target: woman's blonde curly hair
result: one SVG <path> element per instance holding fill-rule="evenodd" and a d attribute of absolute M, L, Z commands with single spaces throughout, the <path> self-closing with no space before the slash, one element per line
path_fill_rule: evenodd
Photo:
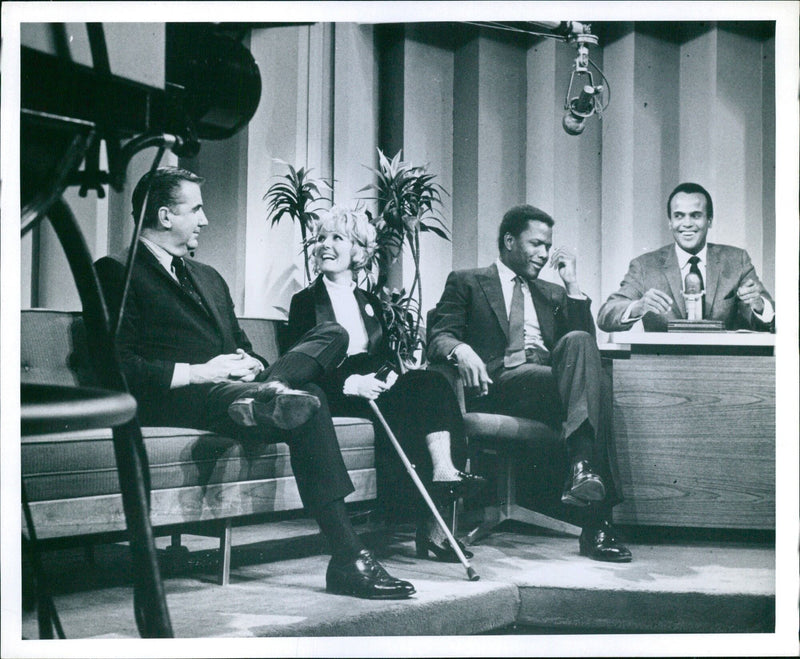
<path fill-rule="evenodd" d="M 328 211 L 323 212 L 313 226 L 312 238 L 315 261 L 315 269 L 317 269 L 317 255 L 320 244 L 316 242 L 321 231 L 329 232 L 339 232 L 346 236 L 353 244 L 350 269 L 354 272 L 364 269 L 371 261 L 377 248 L 375 227 L 371 224 L 363 211 L 347 209 L 333 205 Z"/>

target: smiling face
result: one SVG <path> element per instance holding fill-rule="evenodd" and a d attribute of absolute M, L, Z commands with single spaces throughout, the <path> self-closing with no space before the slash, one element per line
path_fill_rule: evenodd
<path fill-rule="evenodd" d="M 511 234 L 504 235 L 504 243 L 505 249 L 501 254 L 501 259 L 511 270 L 529 280 L 536 279 L 543 266 L 546 264 L 552 244 L 552 227 L 541 221 L 533 220 L 528 222 L 526 227 L 516 238 Z"/>
<path fill-rule="evenodd" d="M 669 226 L 675 241 L 682 249 L 692 254 L 696 254 L 704 247 L 708 230 L 712 223 L 712 219 L 707 215 L 706 198 L 702 193 L 688 193 L 678 192 L 672 199 L 670 206 Z"/>
<path fill-rule="evenodd" d="M 354 244 L 344 231 L 334 226 L 322 226 L 317 233 L 314 254 L 317 270 L 330 278 L 335 278 L 335 276 L 351 269 Z"/>
<path fill-rule="evenodd" d="M 169 250 L 177 256 L 182 256 L 198 247 L 198 240 L 200 229 L 209 223 L 204 212 L 200 184 L 188 181 L 182 181 L 179 189 L 175 195 L 175 202 L 169 207 L 164 206 L 159 209 L 159 219 L 162 225 L 168 229 L 169 243 L 175 250 Z"/>

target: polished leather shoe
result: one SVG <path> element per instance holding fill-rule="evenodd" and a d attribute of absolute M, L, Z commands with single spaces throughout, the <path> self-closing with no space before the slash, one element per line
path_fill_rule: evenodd
<path fill-rule="evenodd" d="M 450 563 L 459 563 L 460 559 L 451 545 L 448 539 L 445 539 L 441 545 L 434 543 L 427 535 L 424 531 L 418 530 L 415 541 L 417 558 L 429 559 L 429 551 L 434 556 L 433 560 Z M 474 554 L 470 551 L 456 538 L 458 545 L 466 559 L 472 559 Z"/>
<path fill-rule="evenodd" d="M 392 577 L 375 558 L 369 550 L 363 549 L 357 554 L 355 558 L 344 562 L 339 562 L 332 558 L 329 563 L 326 575 L 326 590 L 330 593 L 348 595 L 368 599 L 406 599 L 416 592 L 414 587 L 411 583 Z"/>
<path fill-rule="evenodd" d="M 483 488 L 487 482 L 484 477 L 474 474 L 458 471 L 456 480 L 448 481 L 432 481 L 430 488 L 430 492 L 433 497 L 439 501 L 446 500 L 452 500 L 460 498 L 469 498 L 473 496 Z"/>
<path fill-rule="evenodd" d="M 305 391 L 292 389 L 280 382 L 271 381 L 263 384 L 253 396 L 240 398 L 231 403 L 228 409 L 228 414 L 237 425 L 248 427 L 264 425 L 290 431 L 304 424 L 317 412 L 321 404 L 317 397 Z"/>
<path fill-rule="evenodd" d="M 580 554 L 594 560 L 612 562 L 630 562 L 632 558 L 631 552 L 625 546 L 618 542 L 614 534 L 614 530 L 608 521 L 603 521 L 600 527 L 595 529 L 584 528 L 579 539 Z"/>
<path fill-rule="evenodd" d="M 561 500 L 564 504 L 582 507 L 591 502 L 600 501 L 605 498 L 605 488 L 601 478 L 591 468 L 590 464 L 584 460 L 575 463 L 572 467 L 571 476 L 567 478 Z"/>

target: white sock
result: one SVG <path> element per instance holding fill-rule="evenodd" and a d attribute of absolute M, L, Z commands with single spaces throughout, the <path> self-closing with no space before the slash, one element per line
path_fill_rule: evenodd
<path fill-rule="evenodd" d="M 447 536 L 435 520 L 431 520 L 429 523 L 429 528 L 428 537 L 430 541 L 439 546 L 443 546 Z"/>
<path fill-rule="evenodd" d="M 450 434 L 446 431 L 438 431 L 430 434 L 426 436 L 426 444 L 431 456 L 433 468 L 432 481 L 453 481 L 458 480 L 458 470 L 452 463 L 450 448 Z"/>

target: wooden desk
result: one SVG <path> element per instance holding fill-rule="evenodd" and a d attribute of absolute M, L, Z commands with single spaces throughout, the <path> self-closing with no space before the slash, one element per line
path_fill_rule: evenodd
<path fill-rule="evenodd" d="M 614 518 L 617 523 L 666 526 L 775 529 L 775 381 L 774 336 L 770 334 L 725 333 L 613 333 L 608 344 L 600 347 L 613 371 L 614 427 L 619 468 L 625 501 L 614 509 Z"/>

